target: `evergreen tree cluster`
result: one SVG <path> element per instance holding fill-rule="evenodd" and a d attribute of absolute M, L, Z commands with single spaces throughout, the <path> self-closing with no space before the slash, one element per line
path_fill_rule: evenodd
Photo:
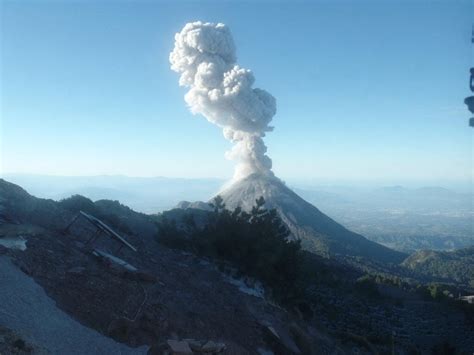
<path fill-rule="evenodd" d="M 290 302 L 301 294 L 300 286 L 302 277 L 304 273 L 301 258 L 301 246 L 299 241 L 289 240 L 290 232 L 278 215 L 276 209 L 268 210 L 264 207 L 265 201 L 262 197 L 256 200 L 256 204 L 249 213 L 239 208 L 232 211 L 225 208 L 222 198 L 218 195 L 211 205 L 213 209 L 209 216 L 208 221 L 203 227 L 198 228 L 191 213 L 182 219 L 185 225 L 179 228 L 174 221 L 164 218 L 159 223 L 159 241 L 171 247 L 188 250 L 199 255 L 229 262 L 243 274 L 260 280 L 272 293 L 277 300 L 283 302 Z"/>

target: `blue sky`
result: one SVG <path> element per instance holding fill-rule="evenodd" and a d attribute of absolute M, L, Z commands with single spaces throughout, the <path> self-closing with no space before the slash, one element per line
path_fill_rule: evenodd
<path fill-rule="evenodd" d="M 191 2 L 33 1 L 3 1 L 1 11 L 2 68 L 1 77 L 1 168 L 3 172 L 73 175 L 121 174 L 134 176 L 231 177 L 234 163 L 226 160 L 223 153 L 232 146 L 224 138 L 220 129 L 208 123 L 203 117 L 190 115 L 183 100 L 185 89 L 178 87 L 178 75 L 170 70 L 168 56 L 174 45 L 174 35 L 187 22 L 197 20 L 226 23 L 233 33 L 240 65 L 255 72 L 256 86 L 271 92 L 277 99 L 278 111 L 272 123 L 276 129 L 265 138 L 276 174 L 284 178 L 297 179 L 408 181 L 468 181 L 472 173 L 472 130 L 467 125 L 469 114 L 462 101 L 468 94 L 468 71 L 472 64 L 471 25 L 473 10 L 468 1 L 397 1 L 231 2 L 227 1 Z"/>

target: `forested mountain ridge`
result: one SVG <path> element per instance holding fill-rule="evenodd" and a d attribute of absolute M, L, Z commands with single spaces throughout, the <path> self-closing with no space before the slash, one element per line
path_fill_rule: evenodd
<path fill-rule="evenodd" d="M 428 250 L 416 252 L 407 258 L 401 265 L 423 276 L 442 281 L 455 282 L 474 289 L 474 246 L 453 251 L 436 251 Z"/>

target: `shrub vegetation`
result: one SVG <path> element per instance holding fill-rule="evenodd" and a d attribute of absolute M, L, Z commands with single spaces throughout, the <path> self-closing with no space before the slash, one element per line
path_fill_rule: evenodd
<path fill-rule="evenodd" d="M 305 272 L 301 257 L 301 246 L 299 241 L 289 240 L 289 231 L 274 209 L 270 210 L 264 209 L 265 202 L 262 197 L 256 200 L 256 204 L 249 213 L 238 208 L 233 211 L 226 209 L 222 199 L 219 195 L 214 199 L 208 221 L 203 227 L 199 228 L 195 224 L 191 214 L 184 219 L 185 226 L 178 227 L 175 220 L 164 218 L 159 222 L 159 241 L 170 247 L 188 250 L 199 255 L 229 262 L 243 274 L 253 277 L 259 280 L 270 290 L 276 299 L 286 303 L 298 298 L 303 290 L 301 286 Z"/>

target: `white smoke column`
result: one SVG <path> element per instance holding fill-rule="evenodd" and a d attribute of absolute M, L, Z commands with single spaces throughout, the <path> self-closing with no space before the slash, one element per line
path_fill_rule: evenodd
<path fill-rule="evenodd" d="M 234 181 L 254 173 L 258 173 L 273 176 L 271 159 L 265 155 L 267 149 L 262 139 L 268 131 L 273 129 L 269 124 L 276 112 L 276 100 L 272 95 L 263 90 L 252 87 L 255 79 L 251 71 L 240 67 L 236 63 L 235 46 L 230 31 L 226 25 L 213 23 L 193 22 L 185 25 L 181 32 L 175 35 L 175 46 L 170 55 L 171 69 L 181 74 L 179 82 L 181 86 L 189 87 L 189 91 L 185 96 L 185 100 L 193 114 L 202 114 L 210 122 L 222 128 L 225 138 L 235 143 L 231 151 L 226 153 L 226 158 L 238 160 L 234 176 Z"/>

